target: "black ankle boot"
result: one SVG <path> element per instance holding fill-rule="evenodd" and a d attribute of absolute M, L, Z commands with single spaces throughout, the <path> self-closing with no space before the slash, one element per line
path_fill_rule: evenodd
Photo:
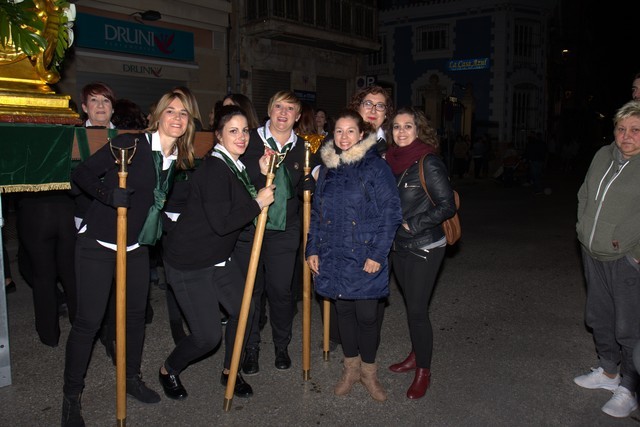
<path fill-rule="evenodd" d="M 81 403 L 81 395 L 71 396 L 64 395 L 63 399 L 61 425 L 63 427 L 85 427 L 85 423 L 82 416 Z"/>

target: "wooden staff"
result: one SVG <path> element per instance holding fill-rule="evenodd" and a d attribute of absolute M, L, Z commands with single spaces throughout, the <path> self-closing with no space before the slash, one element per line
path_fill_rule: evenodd
<path fill-rule="evenodd" d="M 311 209 L 311 191 L 305 190 L 303 194 L 303 238 L 302 242 L 303 246 L 303 317 L 302 344 L 302 354 L 303 380 L 306 381 L 310 379 L 310 345 L 311 323 L 311 273 L 304 254 L 306 249 L 307 237 L 310 225 Z M 311 144 L 307 141 L 305 144 L 305 158 L 303 170 L 305 177 L 311 174 L 310 161 L 310 152 Z"/>
<path fill-rule="evenodd" d="M 323 303 L 323 313 L 322 311 L 323 319 L 323 361 L 329 361 L 330 347 L 330 301 L 328 298 L 324 298 Z"/>
<path fill-rule="evenodd" d="M 303 259 L 303 376 L 304 380 L 309 380 L 310 356 L 310 342 L 311 308 L 311 274 L 305 256 Z M 305 159 L 304 172 L 306 176 L 311 172 L 310 165 L 310 153 L 315 154 L 321 146 L 324 139 L 324 135 L 314 134 L 299 134 L 305 141 Z M 303 248 L 306 249 L 307 236 L 310 227 L 311 207 L 311 192 L 305 190 L 304 194 L 303 215 Z M 324 360 L 328 360 L 329 350 L 329 303 L 326 299 L 323 308 L 324 333 L 323 338 Z"/>
<path fill-rule="evenodd" d="M 245 284 L 244 292 L 241 306 L 231 362 L 229 375 L 224 397 L 223 409 L 226 413 L 231 409 L 240 358 L 243 349 L 244 339 L 256 275 L 265 230 L 268 217 L 268 210 L 269 206 L 265 206 L 258 217 Z M 276 154 L 270 156 L 269 160 L 266 186 L 271 185 L 275 177 L 274 169 L 276 164 Z"/>
<path fill-rule="evenodd" d="M 126 282 L 127 232 L 127 207 L 117 207 L 117 234 L 116 281 L 116 405 L 117 427 L 126 427 Z M 120 148 L 111 146 L 112 153 L 116 159 L 116 163 L 120 165 L 119 175 L 119 188 L 125 189 L 128 174 L 127 167 L 135 153 L 135 146 L 128 148 Z"/>

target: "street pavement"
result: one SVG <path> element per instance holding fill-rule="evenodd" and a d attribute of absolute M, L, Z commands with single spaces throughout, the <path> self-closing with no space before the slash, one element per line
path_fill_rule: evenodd
<path fill-rule="evenodd" d="M 303 380 L 301 355 L 302 303 L 298 305 L 290 351 L 294 364 L 290 370 L 276 371 L 270 326 L 264 328 L 259 374 L 245 378 L 254 388 L 254 396 L 248 399 L 234 398 L 229 412 L 223 411 L 224 389 L 219 382 L 223 354 L 222 350 L 186 369 L 180 377 L 190 396 L 182 402 L 163 398 L 159 404 L 145 405 L 128 397 L 126 425 L 131 426 L 563 426 L 637 426 L 640 421 L 638 410 L 626 419 L 614 419 L 599 410 L 612 394 L 605 390 L 585 390 L 573 384 L 573 379 L 597 364 L 593 341 L 583 322 L 585 290 L 575 233 L 576 193 L 582 177 L 552 172 L 546 177 L 550 195 L 534 195 L 529 187 L 504 188 L 493 179 L 458 179 L 453 182 L 461 197 L 462 241 L 448 251 L 430 307 L 435 339 L 431 386 L 423 399 L 411 401 L 405 395 L 413 374 L 395 374 L 387 370 L 387 366 L 403 359 L 410 347 L 402 298 L 394 283 L 386 312 L 378 356 L 380 380 L 390 395 L 384 404 L 372 400 L 361 385 L 356 385 L 348 397 L 335 397 L 331 390 L 341 374 L 341 350 L 331 352 L 329 361 L 324 361 L 320 345 L 322 328 L 319 306 L 312 302 L 311 379 Z M 8 296 L 12 385 L 0 388 L 0 426 L 55 426 L 60 422 L 64 349 L 69 329 L 68 318 L 61 318 L 62 331 L 58 348 L 41 345 L 34 330 L 32 293 L 17 272 L 15 236 L 11 235 L 11 214 L 8 215 L 8 247 L 18 291 Z M 115 400 L 115 369 L 100 343 L 95 346 L 83 396 L 83 413 L 88 426 L 111 426 L 116 423 Z M 156 315 L 147 330 L 142 369 L 146 383 L 160 393 L 157 370 L 173 347 L 168 325 L 164 290 L 152 285 L 151 300 Z"/>

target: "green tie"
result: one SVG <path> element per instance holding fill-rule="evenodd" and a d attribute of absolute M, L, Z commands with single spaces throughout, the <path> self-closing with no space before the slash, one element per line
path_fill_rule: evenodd
<path fill-rule="evenodd" d="M 156 187 L 154 190 L 154 203 L 150 208 L 147 217 L 138 237 L 139 244 L 144 245 L 155 245 L 162 235 L 162 226 L 161 211 L 164 206 L 170 185 L 172 182 L 175 169 L 174 166 L 175 161 L 172 161 L 170 166 L 166 173 L 163 173 L 163 157 L 161 151 L 152 151 L 156 176 Z"/>
<path fill-rule="evenodd" d="M 292 143 L 287 143 L 280 151 L 273 137 L 268 137 L 267 142 L 271 149 L 278 153 L 277 166 L 274 182 L 276 189 L 274 196 L 274 202 L 269 208 L 266 229 L 271 230 L 284 231 L 286 228 L 286 218 L 287 200 L 293 197 L 294 193 L 290 177 L 286 166 L 284 160 L 288 152 L 292 148 Z"/>
<path fill-rule="evenodd" d="M 216 149 L 213 150 L 220 154 L 227 165 L 233 171 L 236 176 L 243 184 L 251 196 L 251 197 L 255 199 L 257 195 L 257 191 L 256 191 L 254 186 L 251 184 L 249 176 L 245 168 L 241 172 L 233 160 L 226 155 L 223 151 Z"/>

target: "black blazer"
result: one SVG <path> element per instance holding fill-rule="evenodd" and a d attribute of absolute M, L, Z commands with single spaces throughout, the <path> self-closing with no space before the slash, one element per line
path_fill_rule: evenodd
<path fill-rule="evenodd" d="M 119 186 L 119 180 L 118 173 L 120 166 L 115 163 L 115 159 L 108 144 L 105 145 L 84 161 L 77 166 L 72 175 L 72 180 L 85 192 L 93 198 L 92 202 L 84 217 L 82 226 L 87 225 L 85 236 L 110 243 L 116 244 L 117 216 L 117 209 L 107 204 L 109 192 Z M 156 178 L 152 154 L 151 145 L 144 133 L 137 134 L 122 134 L 112 140 L 112 144 L 117 147 L 125 148 L 129 146 L 134 138 L 138 139 L 136 151 L 128 167 L 127 188 L 135 190 L 131 196 L 129 208 L 127 214 L 127 246 L 135 244 L 154 199 L 153 191 L 156 186 Z"/>
<path fill-rule="evenodd" d="M 207 157 L 192 175 L 190 181 L 190 187 L 185 207 L 173 229 L 168 232 L 164 247 L 164 258 L 172 267 L 182 270 L 195 270 L 213 266 L 228 259 L 243 228 L 247 226 L 253 227 L 252 220 L 261 213 L 258 204 L 223 160 L 213 157 Z"/>

